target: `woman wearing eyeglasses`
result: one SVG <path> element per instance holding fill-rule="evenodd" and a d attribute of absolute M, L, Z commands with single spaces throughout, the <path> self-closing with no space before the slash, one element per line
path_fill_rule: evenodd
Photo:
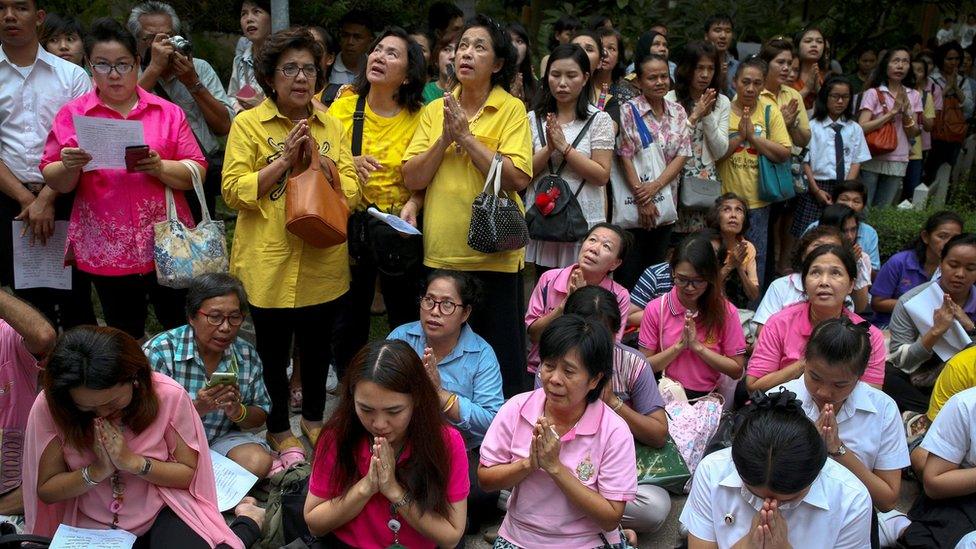
<path fill-rule="evenodd" d="M 497 500 L 498 492 L 487 493 L 479 488 L 477 482 L 477 468 L 480 446 L 489 426 L 504 402 L 499 362 L 490 345 L 472 329 L 467 322 L 472 312 L 480 304 L 482 291 L 480 281 L 466 272 L 446 270 L 434 270 L 428 277 L 424 296 L 420 299 L 420 320 L 399 326 L 390 333 L 387 339 L 398 339 L 408 343 L 422 359 L 426 373 L 432 382 L 438 396 L 440 408 L 445 419 L 462 434 L 468 454 L 471 489 L 468 498 L 468 510 L 469 522 L 477 521 L 491 513 Z M 474 531 L 478 525 L 469 524 L 468 531 Z"/>
<path fill-rule="evenodd" d="M 86 46 L 86 54 L 91 61 L 96 89 L 66 104 L 57 114 L 48 137 L 40 165 L 46 184 L 62 194 L 76 191 L 68 231 L 66 258 L 90 276 L 100 299 L 106 324 L 124 331 L 136 339 L 144 337 L 148 302 L 152 302 L 157 318 L 165 329 L 177 327 L 186 321 L 181 307 L 186 291 L 160 287 L 155 275 L 153 224 L 167 219 L 164 191 L 167 187 L 173 191 L 178 219 L 189 227 L 194 222 L 182 190 L 192 188 L 190 170 L 180 162 L 188 159 L 203 173 L 207 167 L 206 161 L 180 107 L 142 90 L 137 83 L 139 58 L 133 36 L 116 22 L 104 18 L 93 23 Z M 131 169 L 85 168 L 94 160 L 88 152 L 80 148 L 74 122 L 75 115 L 142 123 L 144 142 L 148 147 Z"/>
<path fill-rule="evenodd" d="M 228 138 L 223 171 L 222 193 L 227 205 L 239 211 L 230 264 L 231 273 L 240 278 L 247 292 L 256 335 L 256 348 L 264 367 L 264 379 L 272 404 L 267 420 L 268 440 L 272 449 L 283 453 L 303 447 L 290 430 L 288 405 L 290 392 L 286 373 L 293 337 L 299 349 L 303 398 L 300 428 L 314 447 L 322 426 L 327 369 L 332 359 L 331 346 L 322 342 L 322 335 L 331 333 L 339 307 L 337 300 L 349 290 L 350 277 L 346 243 L 317 249 L 286 230 L 286 179 L 307 170 L 312 146 L 318 150 L 324 174 L 328 179 L 332 166 L 338 165 L 339 180 L 328 182 L 348 198 L 350 208 L 354 208 L 358 190 L 349 145 L 343 145 L 341 124 L 335 117 L 313 107 L 312 98 L 326 83 L 321 67 L 323 48 L 306 28 L 293 28 L 272 35 L 262 46 L 255 68 L 267 99 L 256 107 L 240 113 L 235 119 Z"/>
<path fill-rule="evenodd" d="M 719 281 L 720 266 L 710 239 L 692 236 L 682 241 L 674 253 L 671 263 L 674 287 L 670 292 L 648 303 L 644 310 L 639 337 L 640 350 L 645 354 L 656 372 L 666 371 L 668 377 L 680 383 L 690 399 L 715 391 L 723 374 L 737 380 L 741 376 L 745 362 L 746 343 L 736 307 L 724 297 Z"/>
<path fill-rule="evenodd" d="M 190 285 L 186 302 L 187 324 L 157 335 L 142 346 L 153 370 L 170 377 L 186 389 L 202 422 L 210 449 L 236 462 L 259 478 L 264 478 L 295 462 L 304 460 L 304 453 L 293 452 L 282 455 L 280 460 L 274 462 L 267 442 L 252 432 L 265 424 L 270 402 L 262 377 L 262 365 L 255 348 L 237 334 L 246 315 L 247 296 L 239 280 L 225 273 L 211 273 L 196 277 Z"/>

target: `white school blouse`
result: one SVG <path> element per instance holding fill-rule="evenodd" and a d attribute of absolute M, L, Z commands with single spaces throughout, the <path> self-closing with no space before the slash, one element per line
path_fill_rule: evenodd
<path fill-rule="evenodd" d="M 976 466 L 976 388 L 971 388 L 952 396 L 941 409 L 921 444 L 922 448 L 950 462 L 960 464 L 960 468 L 971 468 Z"/>
<path fill-rule="evenodd" d="M 801 501 L 780 512 L 788 524 L 788 540 L 793 547 L 813 548 L 860 549 L 870 547 L 871 516 L 873 512 L 870 496 L 866 488 L 850 471 L 829 458 Z M 763 500 L 746 489 L 732 461 L 730 447 L 705 456 L 695 472 L 692 489 L 679 520 L 688 528 L 690 534 L 700 539 L 716 543 L 719 548 L 730 548 L 748 533 L 753 517 L 762 506 Z"/>

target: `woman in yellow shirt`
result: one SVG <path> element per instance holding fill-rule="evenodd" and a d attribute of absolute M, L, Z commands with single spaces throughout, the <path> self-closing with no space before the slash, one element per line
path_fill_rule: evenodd
<path fill-rule="evenodd" d="M 420 124 L 404 156 L 403 177 L 408 190 L 427 190 L 424 206 L 424 263 L 427 267 L 467 271 L 483 282 L 486 302 L 492 306 L 479 309 L 470 319 L 472 328 L 492 346 L 502 366 L 503 391 L 507 398 L 530 388 L 526 367 L 523 282 L 524 249 L 488 254 L 478 252 L 466 245 L 472 202 L 484 185 L 486 174 L 496 151 L 502 155 L 502 188 L 521 206 L 517 193 L 530 184 L 532 171 L 532 149 L 530 128 L 523 103 L 507 91 L 515 71 L 516 54 L 510 39 L 499 25 L 486 16 L 477 15 L 467 23 L 457 45 L 455 63 L 459 86 L 451 93 L 428 104 L 423 112 Z"/>
<path fill-rule="evenodd" d="M 368 241 L 373 249 L 353 246 L 349 249 L 351 279 L 350 288 L 339 316 L 334 339 L 337 366 L 341 377 L 346 365 L 368 341 L 370 322 L 370 307 L 374 297 L 375 279 L 379 278 L 390 326 L 395 327 L 417 320 L 422 273 L 419 257 L 422 253 L 420 238 L 381 232 L 380 222 L 364 212 L 368 206 L 398 216 L 416 227 L 418 213 L 423 203 L 423 191 L 412 193 L 404 185 L 400 169 L 404 153 L 420 121 L 423 104 L 422 94 L 426 79 L 426 67 L 420 45 L 402 28 L 390 27 L 377 39 L 351 88 L 352 94 L 341 97 L 332 104 L 328 112 L 342 124 L 344 131 L 344 147 L 352 149 L 354 116 L 360 101 L 364 100 L 360 151 L 353 151 L 360 197 L 358 210 L 351 226 L 365 228 L 369 233 Z M 419 260 L 415 264 L 405 265 L 403 259 L 411 254 Z M 387 256 L 390 247 L 395 247 L 396 257 Z M 388 243 L 392 237 L 395 246 L 382 245 L 381 239 Z M 357 230 L 349 238 L 355 242 Z"/>
<path fill-rule="evenodd" d="M 723 193 L 733 192 L 745 200 L 748 206 L 749 229 L 744 237 L 756 247 L 756 260 L 759 267 L 759 288 L 763 287 L 770 217 L 770 204 L 759 198 L 759 155 L 764 156 L 774 162 L 784 162 L 788 159 L 792 143 L 778 106 L 775 102 L 761 94 L 765 84 L 768 67 L 762 59 L 752 58 L 738 64 L 734 82 L 736 96 L 731 105 L 729 129 L 730 133 L 729 145 L 724 157 L 717 162 Z M 766 106 L 770 106 L 768 126 L 765 118 Z"/>
<path fill-rule="evenodd" d="M 232 249 L 230 271 L 244 283 L 256 332 L 256 347 L 264 367 L 264 380 L 273 404 L 267 419 L 268 440 L 276 451 L 302 446 L 290 430 L 288 408 L 289 391 L 286 373 L 293 335 L 301 352 L 303 396 L 301 429 L 314 444 L 322 424 L 327 369 L 332 357 L 330 346 L 322 343 L 322 333 L 330 334 L 338 308 L 338 300 L 349 288 L 348 258 L 345 243 L 327 248 L 314 248 L 286 230 L 285 194 L 287 177 L 307 169 L 307 154 L 317 146 L 324 167 L 329 163 L 339 166 L 340 180 L 331 182 L 335 188 L 341 187 L 352 208 L 359 196 L 349 147 L 342 147 L 342 126 L 334 117 L 311 107 L 312 96 L 326 84 L 320 67 L 323 50 L 306 28 L 296 28 L 278 32 L 266 41 L 255 64 L 256 75 L 267 97 L 258 107 L 240 113 L 235 119 L 227 142 L 221 191 L 227 204 L 239 211 Z"/>

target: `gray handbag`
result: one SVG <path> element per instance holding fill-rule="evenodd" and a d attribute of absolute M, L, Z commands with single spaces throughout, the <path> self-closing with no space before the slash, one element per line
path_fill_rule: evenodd
<path fill-rule="evenodd" d="M 680 206 L 687 209 L 706 210 L 710 209 L 721 194 L 721 183 L 717 180 L 694 177 L 685 175 L 680 182 L 679 195 Z"/>

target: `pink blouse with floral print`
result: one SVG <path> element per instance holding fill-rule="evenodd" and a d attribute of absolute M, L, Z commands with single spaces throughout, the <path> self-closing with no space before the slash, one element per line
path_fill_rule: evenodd
<path fill-rule="evenodd" d="M 82 172 L 77 186 L 68 232 L 66 263 L 74 262 L 81 271 L 102 276 L 119 276 L 148 273 L 154 270 L 153 249 L 154 240 L 153 225 L 166 219 L 164 185 L 155 177 L 141 173 L 129 173 L 125 170 L 103 169 Z M 138 102 L 125 119 L 142 121 L 145 143 L 165 160 L 193 160 L 206 167 L 206 161 L 180 107 L 137 88 Z M 62 148 L 78 146 L 73 119 L 74 115 L 122 119 L 122 115 L 103 104 L 95 90 L 66 104 L 57 114 L 47 140 L 40 165 L 42 171 L 47 165 L 60 160 Z M 178 218 L 189 227 L 194 224 L 183 191 L 173 190 Z"/>
<path fill-rule="evenodd" d="M 692 157 L 691 131 L 687 123 L 687 116 L 683 106 L 673 101 L 663 98 L 664 112 L 660 119 L 654 116 L 649 101 L 642 93 L 621 106 L 620 111 L 620 136 L 617 151 L 624 158 L 632 158 L 641 147 L 641 142 L 634 119 L 631 105 L 635 105 L 648 129 L 661 148 L 666 164 L 680 156 Z M 681 172 L 671 183 L 673 196 L 677 199 L 678 193 L 677 187 Z"/>

